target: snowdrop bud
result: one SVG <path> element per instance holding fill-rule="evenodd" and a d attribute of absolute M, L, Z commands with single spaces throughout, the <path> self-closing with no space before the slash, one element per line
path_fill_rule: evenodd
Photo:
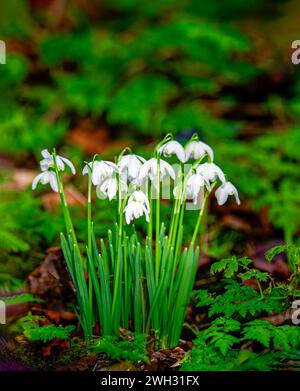
<path fill-rule="evenodd" d="M 205 180 L 210 182 L 214 182 L 218 177 L 222 183 L 226 182 L 225 176 L 222 170 L 216 164 L 212 163 L 202 163 L 204 164 L 199 164 L 196 169 L 196 172 L 201 175 L 202 175 Z"/>
<path fill-rule="evenodd" d="M 131 154 L 127 154 L 129 155 L 123 155 L 119 161 L 118 166 L 121 175 L 123 180 L 126 182 L 127 180 L 136 182 L 138 178 L 140 169 L 141 167 L 146 161 L 144 158 L 137 155 Z"/>
<path fill-rule="evenodd" d="M 146 177 L 150 177 L 149 178 L 154 185 L 156 185 L 157 178 L 158 160 L 155 158 L 151 158 L 151 159 L 145 162 L 142 166 L 140 170 L 139 176 L 139 180 L 140 182 L 146 178 Z M 165 161 L 161 159 L 160 159 L 159 163 L 160 171 L 160 178 L 161 182 L 164 178 L 164 177 L 169 176 L 174 180 L 175 180 L 175 174 L 174 170 L 170 164 L 169 164 Z"/>
<path fill-rule="evenodd" d="M 50 184 L 50 186 L 54 192 L 58 192 L 59 188 L 57 179 L 56 174 L 54 171 L 44 171 L 36 176 L 33 181 L 32 184 L 32 189 L 35 190 L 39 182 L 42 184 Z"/>
<path fill-rule="evenodd" d="M 207 153 L 209 157 L 212 162 L 214 158 L 214 154 L 213 151 L 211 147 L 205 143 L 200 141 L 189 141 L 185 148 L 186 158 L 188 161 L 191 157 L 192 158 L 196 160 L 202 158 Z"/>
<path fill-rule="evenodd" d="M 118 167 L 113 163 L 109 161 L 95 161 L 94 164 L 92 174 L 92 183 L 96 186 L 101 185 L 102 182 L 106 179 L 112 178 L 113 175 L 117 172 L 118 172 Z"/>
<path fill-rule="evenodd" d="M 215 195 L 219 206 L 220 205 L 221 206 L 225 204 L 229 196 L 234 195 L 237 204 L 240 205 L 240 201 L 236 187 L 230 182 L 225 182 L 216 190 Z"/>
<path fill-rule="evenodd" d="M 134 191 L 129 198 L 128 203 L 133 202 L 131 201 L 136 201 L 144 205 L 148 212 L 150 212 L 150 206 L 148 198 L 143 191 L 139 190 L 138 191 Z"/>
<path fill-rule="evenodd" d="M 171 141 L 169 141 L 159 148 L 158 151 L 160 154 L 166 157 L 170 157 L 171 155 L 175 154 L 179 160 L 183 163 L 187 161 L 185 151 L 184 149 L 180 143 L 174 140 Z"/>
<path fill-rule="evenodd" d="M 135 201 L 130 201 L 132 202 L 128 202 L 127 206 L 126 206 L 124 211 L 125 215 L 126 223 L 129 224 L 130 224 L 132 220 L 136 219 L 144 215 L 145 215 L 146 221 L 149 222 L 149 213 L 144 205 L 139 202 Z"/>
<path fill-rule="evenodd" d="M 41 151 L 42 156 L 44 159 L 40 161 L 40 166 L 42 171 L 46 171 L 50 168 L 54 168 L 54 161 L 53 156 L 49 153 L 47 149 L 45 149 Z M 76 171 L 74 166 L 72 162 L 70 160 L 59 155 L 56 155 L 56 164 L 59 171 L 64 171 L 65 167 L 65 163 L 70 168 L 73 175 L 75 175 Z"/>

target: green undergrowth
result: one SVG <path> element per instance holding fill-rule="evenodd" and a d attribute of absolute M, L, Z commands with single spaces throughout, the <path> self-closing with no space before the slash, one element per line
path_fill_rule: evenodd
<path fill-rule="evenodd" d="M 292 284 L 298 277 L 296 272 L 287 283 L 279 283 L 273 280 L 268 273 L 262 272 L 251 267 L 252 261 L 246 257 L 239 259 L 234 257 L 216 262 L 211 267 L 211 274 L 222 274 L 220 290 L 202 289 L 194 292 L 195 296 L 195 305 L 204 313 L 208 323 L 207 327 L 201 331 L 195 331 L 194 347 L 187 355 L 183 361 L 183 370 L 252 370 L 295 369 L 299 367 L 300 349 L 300 329 L 298 324 L 293 324 L 291 310 L 293 302 L 300 297 L 300 291 Z M 270 259 L 277 253 L 285 250 L 284 245 L 271 250 L 266 256 Z M 293 248 L 294 253 L 298 251 L 294 246 Z M 299 264 L 299 256 L 296 263 Z"/>
<path fill-rule="evenodd" d="M 300 369 L 300 326 L 292 322 L 292 304 L 300 298 L 300 290 L 298 290 L 298 273 L 293 274 L 288 281 L 278 282 L 267 273 L 253 268 L 252 261 L 246 257 L 241 258 L 233 257 L 212 263 L 210 272 L 212 277 L 218 277 L 218 283 L 210 284 L 205 289 L 195 290 L 193 298 L 194 312 L 200 312 L 203 317 L 201 322 L 196 324 L 190 323 L 185 330 L 194 332 L 193 348 L 185 353 L 185 357 L 179 362 L 181 370 L 194 370 L 198 371 L 217 370 L 241 371 L 256 370 L 263 371 Z M 27 349 L 19 347 L 25 356 L 32 357 L 27 364 L 45 367 L 56 366 L 92 355 L 98 355 L 96 362 L 108 365 L 125 362 L 131 363 L 138 368 L 142 365 L 150 363 L 150 351 L 157 350 L 148 336 L 123 330 L 120 337 L 109 337 L 93 338 L 86 344 L 78 338 L 78 327 L 74 325 L 45 324 L 45 317 L 30 314 L 20 319 L 14 329 L 14 333 L 23 335 L 28 342 Z M 65 352 L 65 361 L 57 350 L 49 357 L 44 357 L 38 363 L 32 351 L 44 348 L 52 344 L 55 339 L 66 340 L 71 343 Z M 297 254 L 298 248 L 289 246 L 280 246 L 272 249 L 266 254 L 269 259 L 281 251 L 288 251 Z M 295 262 L 299 265 L 299 257 Z"/>

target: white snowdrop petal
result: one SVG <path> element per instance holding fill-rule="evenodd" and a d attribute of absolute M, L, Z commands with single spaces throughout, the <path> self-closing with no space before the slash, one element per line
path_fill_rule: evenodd
<path fill-rule="evenodd" d="M 148 212 L 145 207 L 145 206 L 140 203 L 136 201 L 130 201 L 125 208 L 125 217 L 127 224 L 131 224 L 129 223 L 134 219 L 136 219 L 144 215 L 145 215 L 147 221 L 149 221 L 149 217 Z"/>
<path fill-rule="evenodd" d="M 198 199 L 201 188 L 202 188 L 207 184 L 201 174 L 195 173 L 190 176 L 187 181 L 186 192 L 187 199 L 192 199 L 195 204 L 196 204 Z"/>
<path fill-rule="evenodd" d="M 153 163 L 153 159 L 156 160 L 153 158 L 144 163 L 141 167 L 139 174 L 139 179 L 140 181 L 144 180 L 147 176 L 151 167 L 152 163 Z"/>
<path fill-rule="evenodd" d="M 218 166 L 214 165 L 215 167 L 215 171 L 217 175 L 223 184 L 224 183 L 226 182 L 225 176 L 223 172 Z"/>
<path fill-rule="evenodd" d="M 42 176 L 41 175 L 40 181 L 42 184 L 46 184 L 49 183 L 50 179 L 50 173 L 49 171 L 45 171 Z"/>
<path fill-rule="evenodd" d="M 211 160 L 213 160 L 214 156 L 214 154 L 212 148 L 207 144 L 201 141 L 189 141 L 185 148 L 186 156 L 187 160 L 191 158 L 195 159 L 199 159 L 203 157 L 206 153 L 210 158 Z"/>
<path fill-rule="evenodd" d="M 120 172 L 123 172 L 124 168 L 125 170 L 128 164 L 128 156 L 130 155 L 126 155 L 122 157 L 118 163 L 118 165 L 117 165 Z"/>
<path fill-rule="evenodd" d="M 150 219 L 149 218 L 149 213 L 146 209 L 144 205 L 143 207 L 145 216 L 147 222 L 149 223 Z"/>
<path fill-rule="evenodd" d="M 88 165 L 85 165 L 82 171 L 82 175 L 84 175 L 88 174 L 89 170 L 88 172 Z"/>
<path fill-rule="evenodd" d="M 141 215 L 140 207 L 138 203 L 135 204 L 135 209 L 133 211 L 134 216 L 136 219 L 140 217 Z"/>
<path fill-rule="evenodd" d="M 204 143 L 203 143 L 205 146 L 206 151 L 209 156 L 212 162 L 214 159 L 214 153 L 212 148 L 208 145 Z"/>
<path fill-rule="evenodd" d="M 60 157 L 63 162 L 67 165 L 68 165 L 71 170 L 72 174 L 75 175 L 76 173 L 76 172 L 75 168 L 73 164 L 69 159 L 62 157 Z"/>
<path fill-rule="evenodd" d="M 164 170 L 166 170 L 171 178 L 174 180 L 175 180 L 175 172 L 171 165 L 168 163 L 162 160 L 161 162 L 163 165 Z"/>
<path fill-rule="evenodd" d="M 57 167 L 59 171 L 63 171 L 65 167 L 65 165 L 63 159 L 59 156 L 57 154 L 56 159 L 56 161 Z M 54 166 L 54 165 L 52 161 L 50 166 Z"/>
<path fill-rule="evenodd" d="M 44 174 L 45 173 L 41 173 L 37 175 L 33 180 L 32 185 L 32 189 L 35 190 L 37 186 Z"/>
<path fill-rule="evenodd" d="M 103 161 L 100 163 L 105 163 L 105 165 L 109 166 L 113 171 L 118 172 L 119 172 L 118 166 L 114 163 L 110 161 Z"/>
<path fill-rule="evenodd" d="M 104 180 L 112 177 L 115 172 L 119 172 L 117 167 L 114 163 L 107 161 L 100 161 L 96 163 L 98 164 L 94 164 L 94 166 L 92 174 L 92 181 L 95 186 L 100 185 Z"/>
<path fill-rule="evenodd" d="M 236 188 L 231 182 L 226 182 L 225 187 L 226 185 L 226 189 L 229 195 L 233 195 L 234 196 L 236 201 L 238 205 L 240 205 L 240 201 L 237 189 Z"/>
<path fill-rule="evenodd" d="M 53 172 L 52 171 L 49 175 L 49 182 L 51 187 L 54 192 L 58 192 L 59 188 L 58 183 L 56 176 L 57 175 Z"/>
<path fill-rule="evenodd" d="M 92 182 L 95 186 L 99 185 L 101 181 L 100 182 L 99 178 L 101 174 L 101 166 L 100 168 L 98 164 L 96 167 L 94 167 L 92 174 Z"/>
<path fill-rule="evenodd" d="M 142 162 L 140 163 L 145 163 L 146 161 L 146 159 L 138 155 L 134 155 Z"/>
<path fill-rule="evenodd" d="M 238 205 L 240 205 L 240 201 L 236 187 L 230 182 L 225 182 L 216 190 L 215 195 L 217 199 L 218 204 L 220 205 L 224 205 L 227 200 L 229 196 L 234 196 L 236 201 Z"/>
<path fill-rule="evenodd" d="M 194 159 L 198 159 L 205 155 L 205 151 L 202 146 L 195 141 L 192 141 L 188 143 L 185 149 L 187 159 L 193 158 Z"/>
<path fill-rule="evenodd" d="M 235 188 L 234 195 L 235 199 L 237 204 L 240 205 L 241 203 L 239 197 L 238 192 Z"/>
<path fill-rule="evenodd" d="M 143 164 L 146 160 L 137 155 L 131 154 L 127 155 L 122 156 L 118 164 L 118 168 L 123 178 L 126 178 L 126 180 L 138 182 L 139 178 L 138 178 L 140 170 Z"/>
<path fill-rule="evenodd" d="M 42 157 L 46 159 L 48 159 L 52 157 L 48 150 L 47 149 L 43 149 L 41 152 Z"/>
<path fill-rule="evenodd" d="M 42 171 L 46 171 L 48 170 L 50 166 L 49 159 L 44 159 L 40 161 L 40 167 Z"/>
<path fill-rule="evenodd" d="M 186 145 L 185 150 L 187 160 L 189 160 L 192 156 L 193 149 L 192 142 L 190 142 Z"/>
<path fill-rule="evenodd" d="M 174 140 L 170 141 L 169 141 L 159 148 L 158 152 L 166 157 L 171 157 L 174 153 L 180 161 L 184 163 L 186 160 L 186 156 L 185 151 L 183 147 L 178 141 Z"/>
<path fill-rule="evenodd" d="M 134 191 L 130 196 L 128 202 L 136 201 L 145 206 L 146 210 L 149 211 L 150 211 L 150 206 L 148 198 L 141 190 L 137 190 L 139 191 Z"/>
<path fill-rule="evenodd" d="M 117 181 L 115 180 L 109 180 L 108 183 L 109 181 L 109 186 L 107 192 L 109 200 L 111 200 L 116 196 L 117 192 Z"/>
<path fill-rule="evenodd" d="M 197 173 L 202 175 L 205 180 L 210 182 L 214 182 L 217 178 L 218 177 L 222 183 L 225 183 L 225 176 L 223 172 L 216 164 L 212 163 L 202 163 L 204 164 L 199 164 L 196 170 Z"/>
<path fill-rule="evenodd" d="M 217 201 L 218 205 L 221 206 L 225 204 L 228 198 L 228 194 L 225 189 L 224 186 L 220 186 L 216 191 L 215 194 Z"/>
<path fill-rule="evenodd" d="M 142 164 L 138 159 L 132 159 L 129 161 L 128 168 L 128 172 L 129 178 L 133 179 L 137 178 L 137 177 L 139 173 L 140 168 Z"/>
<path fill-rule="evenodd" d="M 131 220 L 130 215 L 130 211 L 128 207 L 128 205 L 125 209 L 125 215 L 126 223 L 129 224 L 130 224 Z"/>

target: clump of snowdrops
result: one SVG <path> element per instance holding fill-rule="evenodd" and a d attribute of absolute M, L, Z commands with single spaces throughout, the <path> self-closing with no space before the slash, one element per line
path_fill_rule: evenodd
<path fill-rule="evenodd" d="M 146 161 L 143 157 L 133 154 L 130 148 L 124 149 L 114 162 L 99 160 L 97 154 L 91 162 L 85 164 L 82 173 L 88 177 L 87 217 L 87 237 L 86 250 L 81 253 L 66 199 L 61 173 L 68 167 L 74 175 L 76 170 L 70 160 L 56 154 L 55 149 L 51 155 L 47 150 L 42 150 L 41 172 L 34 180 L 32 186 L 34 190 L 38 183 L 49 184 L 54 192 L 59 192 L 66 226 L 66 235 L 61 232 L 61 244 L 65 259 L 74 285 L 77 298 L 77 313 L 85 338 L 89 339 L 93 336 L 95 323 L 99 322 L 102 336 L 118 335 L 121 328 L 148 335 L 154 335 L 158 345 L 163 347 L 176 345 L 180 337 L 195 278 L 199 256 L 199 234 L 210 195 L 214 191 L 219 205 L 223 205 L 227 200 L 229 195 L 234 195 L 237 203 L 240 203 L 236 188 L 226 180 L 224 173 L 213 161 L 214 157 L 212 148 L 198 139 L 196 133 L 184 147 L 169 133 L 156 147 L 150 160 Z M 100 199 L 107 198 L 116 204 L 117 218 L 106 238 L 99 239 L 95 235 L 92 220 L 92 199 L 93 185 Z M 189 213 L 186 207 L 187 202 L 199 210 L 193 235 L 188 245 L 183 248 L 185 213 Z M 172 183 L 172 190 L 170 200 L 172 211 L 170 222 L 161 221 L 162 186 L 165 182 Z M 138 218 L 144 218 L 147 223 L 147 236 L 141 240 L 132 223 Z M 176 169 L 165 160 L 174 155 L 178 161 Z M 101 209 L 101 201 L 98 201 L 96 207 Z M 132 225 L 130 230 L 126 229 L 127 225 Z"/>

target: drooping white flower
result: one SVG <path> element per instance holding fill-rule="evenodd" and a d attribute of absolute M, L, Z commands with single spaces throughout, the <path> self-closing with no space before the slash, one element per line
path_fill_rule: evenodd
<path fill-rule="evenodd" d="M 140 170 L 139 176 L 139 180 L 140 182 L 148 176 L 151 181 L 154 185 L 156 185 L 158 170 L 158 159 L 154 158 L 151 158 L 151 159 L 145 162 L 142 166 Z M 166 176 L 170 176 L 174 181 L 175 179 L 175 172 L 171 165 L 165 161 L 161 159 L 160 159 L 159 163 L 160 171 L 160 180 L 162 181 Z"/>
<path fill-rule="evenodd" d="M 215 195 L 219 206 L 220 205 L 221 206 L 225 204 L 229 196 L 233 195 L 235 198 L 237 204 L 240 205 L 240 201 L 237 189 L 236 188 L 231 182 L 225 182 L 216 190 Z"/>
<path fill-rule="evenodd" d="M 204 164 L 199 164 L 196 169 L 196 172 L 201 175 L 202 175 L 205 180 L 210 182 L 214 182 L 218 177 L 222 183 L 226 182 L 225 176 L 223 172 L 220 167 L 213 163 L 202 163 Z"/>
<path fill-rule="evenodd" d="M 142 166 L 146 161 L 144 158 L 134 154 L 130 154 L 126 155 L 123 155 L 119 161 L 118 166 L 121 176 L 123 181 L 127 182 L 128 179 L 131 182 L 137 182 L 139 174 L 140 169 Z"/>
<path fill-rule="evenodd" d="M 49 183 L 51 187 L 54 192 L 58 192 L 59 188 L 57 179 L 56 174 L 54 171 L 44 171 L 36 176 L 33 180 L 32 185 L 32 189 L 35 190 L 39 182 L 43 184 L 47 184 Z"/>
<path fill-rule="evenodd" d="M 113 177 L 104 179 L 102 183 L 97 186 L 97 196 L 100 198 L 108 198 L 110 201 L 116 197 L 118 189 L 118 181 L 116 177 L 115 176 Z M 121 192 L 126 192 L 128 188 L 126 183 L 120 180 L 120 188 Z"/>
<path fill-rule="evenodd" d="M 146 221 L 149 222 L 149 213 L 145 206 L 141 203 L 137 201 L 132 201 L 127 204 L 127 205 L 124 210 L 126 222 L 128 224 L 130 224 L 132 220 L 136 219 L 144 215 L 145 215 Z"/>
<path fill-rule="evenodd" d="M 166 157 L 170 157 L 171 155 L 175 154 L 179 160 L 183 163 L 186 162 L 186 154 L 184 149 L 182 145 L 178 142 L 174 140 L 172 140 L 167 142 L 158 149 L 158 152 L 162 155 Z"/>
<path fill-rule="evenodd" d="M 53 156 L 49 153 L 47 149 L 45 149 L 41 151 L 42 156 L 44 159 L 40 161 L 40 166 L 42 171 L 46 171 L 50 168 L 54 168 L 54 161 Z M 70 160 L 59 155 L 56 155 L 56 161 L 57 167 L 59 171 L 63 171 L 65 168 L 65 164 L 71 169 L 71 173 L 75 175 L 76 171 L 74 166 L 72 162 Z"/>
<path fill-rule="evenodd" d="M 117 165 L 109 161 L 95 161 L 94 164 L 92 174 L 92 183 L 96 186 L 101 185 L 104 180 L 107 179 L 112 178 L 113 175 L 117 172 L 118 172 L 118 169 Z M 86 167 L 86 172 L 88 171 L 88 167 Z"/>
<path fill-rule="evenodd" d="M 209 182 L 200 174 L 196 173 L 190 176 L 187 181 L 186 188 L 186 198 L 188 199 L 192 199 L 194 204 L 196 205 L 198 200 L 198 198 L 200 191 L 203 187 L 206 187 L 210 192 L 210 186 Z"/>
<path fill-rule="evenodd" d="M 196 160 L 202 158 L 207 153 L 210 158 L 212 162 L 214 158 L 214 154 L 213 151 L 211 147 L 205 143 L 201 141 L 192 141 L 188 142 L 185 148 L 186 159 L 188 160 L 192 158 Z"/>
<path fill-rule="evenodd" d="M 132 193 L 129 198 L 128 203 L 135 201 L 140 203 L 143 205 L 144 205 L 148 212 L 150 212 L 150 206 L 148 198 L 144 192 L 140 190 L 137 190 Z"/>

